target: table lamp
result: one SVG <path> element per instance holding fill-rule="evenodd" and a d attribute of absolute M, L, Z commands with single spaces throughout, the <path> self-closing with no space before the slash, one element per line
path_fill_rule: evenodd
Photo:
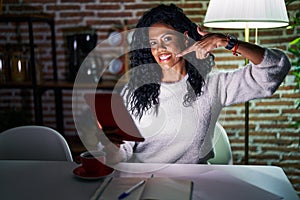
<path fill-rule="evenodd" d="M 249 43 L 249 29 L 254 28 L 256 29 L 256 42 L 257 40 L 257 28 L 272 28 L 288 26 L 289 21 L 285 4 L 285 0 L 210 0 L 203 24 L 204 26 L 214 28 L 239 29 L 245 29 L 245 41 Z M 245 102 L 245 164 L 248 164 L 249 134 L 249 102 Z M 248 59 L 245 59 L 245 64 L 249 63 Z"/>

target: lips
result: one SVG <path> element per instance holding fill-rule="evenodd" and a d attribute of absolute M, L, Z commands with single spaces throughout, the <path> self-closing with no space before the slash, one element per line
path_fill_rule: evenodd
<path fill-rule="evenodd" d="M 168 61 L 171 57 L 171 54 L 162 54 L 158 56 L 160 57 L 159 58 L 160 62 Z"/>

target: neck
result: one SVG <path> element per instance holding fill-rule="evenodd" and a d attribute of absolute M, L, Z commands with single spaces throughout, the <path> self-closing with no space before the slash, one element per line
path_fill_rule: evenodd
<path fill-rule="evenodd" d="M 163 76 L 161 81 L 164 82 L 170 83 L 174 82 L 178 82 L 179 81 L 186 76 L 187 72 L 186 71 L 185 64 L 184 60 L 182 60 L 177 63 L 177 64 L 172 67 L 168 69 L 162 69 Z"/>

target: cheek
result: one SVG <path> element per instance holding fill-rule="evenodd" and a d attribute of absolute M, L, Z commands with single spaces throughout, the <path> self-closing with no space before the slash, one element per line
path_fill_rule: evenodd
<path fill-rule="evenodd" d="M 178 46 L 170 46 L 168 50 L 171 52 L 175 54 L 180 52 L 184 49 Z"/>
<path fill-rule="evenodd" d="M 151 53 L 155 60 L 158 62 L 157 51 L 155 48 L 151 48 Z"/>
<path fill-rule="evenodd" d="M 155 53 L 155 49 L 153 48 L 151 48 L 151 53 L 154 57 Z"/>
<path fill-rule="evenodd" d="M 158 51 L 153 48 L 151 48 L 151 53 L 153 57 L 156 57 L 157 52 Z"/>
<path fill-rule="evenodd" d="M 186 43 L 183 41 L 182 41 L 177 44 L 179 44 L 178 47 L 179 50 L 182 51 L 187 48 L 187 43 Z"/>
<path fill-rule="evenodd" d="M 177 41 L 176 43 L 172 43 L 169 47 L 169 50 L 174 53 L 178 53 L 182 51 L 186 48 L 183 42 L 182 41 Z"/>

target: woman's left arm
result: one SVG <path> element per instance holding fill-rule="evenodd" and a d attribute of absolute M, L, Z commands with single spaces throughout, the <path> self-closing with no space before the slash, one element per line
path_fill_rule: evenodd
<path fill-rule="evenodd" d="M 264 57 L 264 55 L 265 49 L 257 45 L 250 43 L 242 41 L 238 41 L 238 46 L 236 52 L 237 53 L 241 55 L 241 56 L 250 60 L 253 64 L 257 65 L 261 63 Z"/>
<path fill-rule="evenodd" d="M 220 98 L 223 105 L 230 105 L 247 101 L 253 99 L 267 97 L 274 93 L 287 75 L 291 67 L 289 60 L 285 53 L 278 49 L 267 49 L 254 44 L 238 40 L 237 47 L 235 41 L 231 42 L 230 46 L 233 48 L 226 48 L 233 51 L 233 55 L 237 53 L 251 61 L 245 68 L 240 68 L 234 71 L 226 73 L 220 73 L 220 75 L 210 77 L 210 81 L 215 84 L 211 84 L 212 88 L 215 85 L 220 87 L 216 87 L 220 94 Z M 203 32 L 199 28 L 197 32 L 203 36 L 200 41 L 198 41 L 177 55 L 178 57 L 194 51 L 198 59 L 206 58 L 213 49 L 220 47 L 228 47 L 230 39 L 225 34 Z M 217 78 L 219 80 L 212 80 Z"/>
<path fill-rule="evenodd" d="M 228 46 L 230 40 L 229 37 L 223 34 L 217 33 L 213 33 L 202 31 L 199 26 L 197 29 L 198 33 L 202 36 L 201 40 L 196 42 L 191 46 L 176 55 L 179 57 L 184 56 L 184 55 L 194 51 L 196 53 L 196 57 L 199 59 L 203 59 L 207 57 L 211 51 L 215 49 L 215 48 L 224 47 Z M 238 40 L 232 46 L 230 50 L 233 50 L 235 55 L 235 53 L 239 54 L 243 57 L 249 59 L 252 63 L 256 65 L 261 63 L 264 57 L 264 53 L 265 49 L 257 45 L 250 43 Z"/>

